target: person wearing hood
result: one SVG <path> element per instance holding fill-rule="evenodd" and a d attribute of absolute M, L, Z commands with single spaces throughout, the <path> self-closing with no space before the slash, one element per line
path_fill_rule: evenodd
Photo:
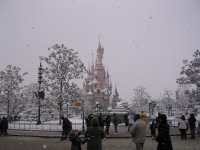
<path fill-rule="evenodd" d="M 103 128 L 99 126 L 99 123 L 98 118 L 94 118 L 91 120 L 91 124 L 93 124 L 89 127 L 88 127 L 86 132 L 85 133 L 85 138 L 87 138 L 88 139 L 87 144 L 87 150 L 102 150 L 102 139 L 105 138 L 105 134 Z"/>
<path fill-rule="evenodd" d="M 83 133 L 82 132 L 77 130 L 71 130 L 69 133 L 69 138 L 71 142 L 71 150 L 82 150 L 81 145 L 81 144 L 85 144 L 87 141 L 87 139 L 82 140 L 79 136 Z"/>
<path fill-rule="evenodd" d="M 143 149 L 144 141 L 145 143 L 146 131 L 146 122 L 145 122 L 141 119 L 139 114 L 136 114 L 134 117 L 134 121 L 135 121 L 130 130 L 131 136 L 132 134 L 132 141 L 134 142 L 136 146 L 136 150 L 141 150 Z"/>
<path fill-rule="evenodd" d="M 167 118 L 165 114 L 161 114 L 163 115 L 160 115 L 159 120 L 160 118 L 160 124 L 158 128 L 158 134 L 156 138 L 156 140 L 158 143 L 157 150 L 173 150 L 173 149 L 172 145 L 169 130 L 170 132 L 170 127 L 167 122 Z"/>
<path fill-rule="evenodd" d="M 188 120 L 191 133 L 191 138 L 189 139 L 195 139 L 195 135 L 196 121 L 196 117 L 195 119 L 194 114 L 190 114 L 190 116 Z"/>

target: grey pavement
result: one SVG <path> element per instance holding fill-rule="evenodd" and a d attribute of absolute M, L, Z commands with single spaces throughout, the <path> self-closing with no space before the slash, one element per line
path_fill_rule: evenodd
<path fill-rule="evenodd" d="M 26 136 L 43 137 L 47 137 L 60 138 L 61 134 L 61 131 L 35 131 L 19 130 L 9 130 L 9 134 L 15 136 Z M 118 128 L 118 134 L 115 135 L 114 132 L 114 126 L 110 126 L 110 134 L 105 136 L 107 137 L 105 138 L 130 138 L 131 136 L 129 132 L 126 131 L 128 131 L 128 127 L 123 125 L 119 125 Z M 179 134 L 179 129 L 176 127 L 171 127 L 170 130 L 170 135 L 175 136 Z M 150 132 L 149 125 L 147 125 L 146 136 L 149 137 L 150 137 Z M 188 133 L 190 132 L 188 131 L 187 131 Z"/>
<path fill-rule="evenodd" d="M 54 150 L 70 150 L 71 143 L 69 140 L 63 141 L 61 141 L 57 138 L 44 138 L 34 137 L 10 136 L 8 137 L 0 137 L 0 149 L 3 150 Z M 111 138 L 109 139 L 103 139 L 103 150 L 135 150 L 135 146 L 132 141 L 131 138 Z M 172 137 L 171 137 L 174 150 L 200 150 L 200 136 L 199 136 L 195 139 L 181 140 L 180 137 L 174 136 Z M 150 139 L 152 138 L 146 138 L 146 141 L 144 145 L 144 150 L 156 150 L 157 145 L 157 141 Z M 85 144 L 81 146 L 83 150 L 86 150 L 87 145 Z"/>
<path fill-rule="evenodd" d="M 60 141 L 61 132 L 57 132 L 37 131 L 31 131 L 13 130 L 9 130 L 9 136 L 7 137 L 0 137 L 0 150 L 45 150 L 43 149 L 50 150 L 70 150 L 71 143 L 68 139 L 65 141 Z M 103 139 L 103 150 L 134 150 L 135 146 L 130 136 L 130 133 L 127 132 L 127 127 L 123 126 L 119 126 L 119 130 L 117 135 L 114 135 L 113 125 L 111 128 L 110 134 L 106 136 L 106 139 Z M 171 131 L 170 131 L 172 143 L 174 148 L 174 150 L 200 150 L 200 134 L 196 134 L 196 139 L 189 139 L 189 134 L 187 140 L 181 140 L 180 136 L 177 135 L 179 135 L 179 131 L 177 127 L 171 127 Z M 144 150 L 156 150 L 157 144 L 157 142 L 149 137 L 150 135 L 149 126 L 147 126 L 147 134 L 146 141 L 144 145 Z M 87 144 L 82 145 L 82 150 L 86 150 Z"/>

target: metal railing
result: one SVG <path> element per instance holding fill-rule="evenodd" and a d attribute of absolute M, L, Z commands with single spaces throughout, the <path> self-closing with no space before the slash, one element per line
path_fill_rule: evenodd
<path fill-rule="evenodd" d="M 37 130 L 46 131 L 44 130 L 49 131 L 62 131 L 62 125 L 59 125 L 59 123 L 42 123 L 39 125 L 38 125 L 35 123 L 26 123 L 16 122 L 13 122 L 9 123 L 9 129 L 27 130 L 33 130 L 31 131 Z M 76 130 L 77 129 L 81 129 L 82 127 L 82 123 L 72 123 L 72 128 Z"/>

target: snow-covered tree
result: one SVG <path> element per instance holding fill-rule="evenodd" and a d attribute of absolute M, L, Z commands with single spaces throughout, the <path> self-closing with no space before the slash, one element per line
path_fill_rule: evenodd
<path fill-rule="evenodd" d="M 148 111 L 148 103 L 151 99 L 150 95 L 146 92 L 146 88 L 142 86 L 139 86 L 135 88 L 134 91 L 134 96 L 132 100 L 133 105 L 133 109 L 134 109 L 136 113 L 138 113 L 142 111 Z"/>
<path fill-rule="evenodd" d="M 29 85 L 25 86 L 21 93 L 21 98 L 18 104 L 18 105 L 20 112 L 20 116 L 22 121 L 37 121 L 38 111 L 38 99 L 35 94 L 35 91 L 38 91 L 39 88 L 37 83 L 32 83 Z M 45 99 L 40 99 L 40 103 L 41 109 L 40 108 L 41 117 L 41 121 L 47 121 L 54 120 L 58 120 L 58 114 L 59 114 L 57 110 L 57 103 L 51 95 L 47 94 L 45 95 Z"/>
<path fill-rule="evenodd" d="M 36 83 L 31 83 L 31 84 L 24 86 L 23 90 L 22 90 L 20 98 L 21 98 L 21 100 L 19 104 L 20 110 L 21 110 L 20 112 L 30 109 L 34 107 L 35 107 L 36 104 L 38 100 L 34 93 L 36 90 L 37 92 L 38 87 L 38 84 Z"/>
<path fill-rule="evenodd" d="M 75 96 L 76 92 L 77 86 L 73 81 L 75 79 L 80 79 L 85 71 L 85 69 L 84 65 L 80 59 L 78 59 L 78 55 L 77 57 L 78 52 L 76 52 L 72 49 L 66 49 L 68 48 L 63 45 L 64 44 L 60 45 L 57 44 L 47 49 L 51 51 L 48 57 L 40 57 L 41 61 L 47 62 L 47 66 L 44 70 L 45 79 L 44 77 L 44 83 L 46 90 L 46 92 L 48 92 L 54 97 L 58 104 L 59 108 L 60 115 L 59 116 L 59 124 L 61 124 L 61 117 L 62 107 L 64 103 L 68 103 L 70 99 Z"/>
<path fill-rule="evenodd" d="M 194 99 L 190 98 L 188 94 L 187 95 L 187 91 L 191 91 L 192 90 L 191 86 L 187 85 L 183 85 L 183 86 L 179 88 L 176 92 L 176 106 L 179 111 L 184 111 L 185 113 L 186 114 L 190 112 L 190 108 L 191 110 L 195 104 L 195 103 Z"/>
<path fill-rule="evenodd" d="M 24 81 L 23 77 L 27 74 L 27 72 L 20 74 L 20 71 L 21 69 L 15 66 L 10 65 L 9 64 L 5 70 L 6 71 L 0 71 L 0 96 L 2 100 L 3 104 L 7 106 L 7 115 L 14 114 L 15 112 L 15 108 L 20 97 L 20 92 L 22 88 L 21 86 L 20 88 L 20 84 Z"/>
<path fill-rule="evenodd" d="M 164 92 L 164 93 L 161 97 L 161 102 L 163 107 L 164 105 L 164 109 L 167 110 L 168 115 L 172 115 L 172 109 L 174 105 L 173 92 L 169 90 L 165 89 Z"/>
<path fill-rule="evenodd" d="M 186 60 L 183 60 L 183 62 L 184 66 L 181 69 L 181 73 L 180 71 L 181 77 L 177 79 L 177 83 L 180 85 L 192 85 L 196 88 L 191 91 L 188 90 L 186 93 L 190 98 L 195 100 L 199 105 L 200 103 L 200 51 L 198 50 L 196 50 L 193 55 L 194 59 L 190 61 Z"/>

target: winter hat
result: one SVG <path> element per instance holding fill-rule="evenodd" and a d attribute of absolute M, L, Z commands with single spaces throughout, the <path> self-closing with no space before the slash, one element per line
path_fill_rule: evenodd
<path fill-rule="evenodd" d="M 141 120 L 146 121 L 147 119 L 147 118 L 146 114 L 142 113 L 140 115 Z"/>
<path fill-rule="evenodd" d="M 91 122 L 92 125 L 99 125 L 98 117 L 97 119 L 96 117 L 92 119 Z"/>
<path fill-rule="evenodd" d="M 160 115 L 159 117 L 162 121 L 166 121 L 167 120 L 167 116 L 164 114 Z"/>

